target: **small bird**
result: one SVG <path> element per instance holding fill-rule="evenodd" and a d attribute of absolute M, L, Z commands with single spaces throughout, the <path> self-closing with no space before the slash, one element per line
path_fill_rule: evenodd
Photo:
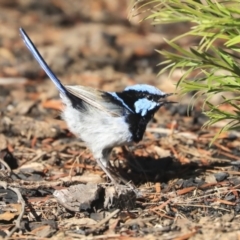
<path fill-rule="evenodd" d="M 60 92 L 60 96 L 65 107 L 62 113 L 62 117 L 66 122 L 70 131 L 85 142 L 87 146 L 92 152 L 94 157 L 99 165 L 114 184 L 116 182 L 108 166 L 110 153 L 114 147 L 141 141 L 147 125 L 159 108 L 165 104 L 170 102 L 166 101 L 166 97 L 173 94 L 166 94 L 153 86 L 145 84 L 139 84 L 127 87 L 121 92 L 107 92 L 83 86 L 64 86 L 52 71 L 38 51 L 24 30 L 20 27 L 20 34 L 25 44 L 45 72 L 55 85 Z"/>

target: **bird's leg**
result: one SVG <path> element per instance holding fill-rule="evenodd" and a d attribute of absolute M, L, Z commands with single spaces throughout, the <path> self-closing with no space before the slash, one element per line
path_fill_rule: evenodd
<path fill-rule="evenodd" d="M 107 161 L 104 159 L 105 160 L 98 158 L 96 160 L 99 165 L 109 178 L 114 185 L 117 192 L 120 193 L 125 192 L 126 188 L 126 186 L 130 188 L 136 195 L 137 196 L 141 196 L 140 192 L 138 191 L 134 185 L 127 181 L 123 178 L 117 174 L 117 177 L 120 178 L 120 181 L 117 181 L 113 176 L 107 166 L 106 167 L 104 163 Z M 122 182 L 127 186 L 121 185 L 120 185 L 120 182 Z"/>
<path fill-rule="evenodd" d="M 108 158 L 111 152 L 112 148 L 107 148 L 101 151 L 100 152 L 98 147 L 97 149 L 91 149 L 96 160 L 101 169 L 102 169 L 109 178 L 114 185 L 118 183 L 117 182 L 115 178 L 112 176 L 114 176 L 108 168 L 108 164 L 109 162 Z"/>
<path fill-rule="evenodd" d="M 120 182 L 124 183 L 127 186 L 135 192 L 136 192 L 136 187 L 117 173 L 111 171 L 111 166 L 109 166 L 109 160 L 108 160 L 112 150 L 111 148 L 107 149 L 104 149 L 102 152 L 102 156 L 99 158 L 97 158 L 97 162 L 102 169 L 106 174 L 114 185 L 118 188 L 120 187 Z"/>
<path fill-rule="evenodd" d="M 96 160 L 99 165 L 101 168 L 106 174 L 114 185 L 118 184 L 116 180 L 117 179 L 114 179 L 111 173 L 107 168 L 104 163 L 106 162 L 102 160 L 103 159 L 97 158 Z"/>

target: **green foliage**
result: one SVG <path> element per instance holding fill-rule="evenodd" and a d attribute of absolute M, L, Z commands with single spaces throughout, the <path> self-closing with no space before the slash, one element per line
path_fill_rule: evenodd
<path fill-rule="evenodd" d="M 146 0 L 144 1 L 135 1 L 134 8 L 134 12 L 148 11 L 146 19 L 151 19 L 153 24 L 159 24 L 182 23 L 189 27 L 185 33 L 170 40 L 165 40 L 169 46 L 169 50 L 159 50 L 158 52 L 164 56 L 166 60 L 159 65 L 163 66 L 159 74 L 169 70 L 171 75 L 175 69 L 183 69 L 184 73 L 177 85 L 180 89 L 180 94 L 185 94 L 192 91 L 196 92 L 195 96 L 204 98 L 203 112 L 210 118 L 206 125 L 211 125 L 222 120 L 228 119 L 229 123 L 221 130 L 240 129 L 240 70 L 239 66 L 240 54 L 240 0 L 231 1 L 229 0 Z M 189 37 L 198 41 L 198 45 L 188 48 L 179 45 L 179 39 Z M 211 103 L 211 98 L 218 93 L 222 93 L 222 103 L 216 106 Z M 229 111 L 221 110 L 221 104 L 227 104 L 235 111 Z M 233 93 L 234 98 L 227 99 L 223 96 L 228 92 Z M 194 74 L 194 79 L 191 78 Z"/>

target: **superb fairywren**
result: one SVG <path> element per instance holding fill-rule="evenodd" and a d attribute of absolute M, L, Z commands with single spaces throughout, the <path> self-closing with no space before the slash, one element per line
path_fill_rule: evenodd
<path fill-rule="evenodd" d="M 142 138 L 148 123 L 153 117 L 156 111 L 167 102 L 165 98 L 172 94 L 167 94 L 152 86 L 144 84 L 139 84 L 127 87 L 121 92 L 106 92 L 83 86 L 64 86 L 51 70 L 38 51 L 24 30 L 20 27 L 20 33 L 26 46 L 58 89 L 65 107 L 62 113 L 62 117 L 66 122 L 70 131 L 83 140 L 92 152 L 97 162 L 110 179 L 115 182 L 114 178 L 108 168 L 109 157 L 111 152 L 114 147 L 135 142 L 139 142 Z"/>

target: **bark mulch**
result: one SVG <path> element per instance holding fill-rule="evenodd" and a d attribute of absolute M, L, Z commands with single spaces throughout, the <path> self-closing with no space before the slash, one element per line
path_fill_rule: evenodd
<path fill-rule="evenodd" d="M 145 83 L 154 85 L 166 92 L 175 92 L 175 85 L 183 72 L 177 72 L 170 78 L 166 75 L 156 76 L 160 68 L 156 66 L 163 59 L 154 49 L 162 49 L 167 47 L 163 40 L 183 30 L 184 24 L 167 27 L 152 26 L 147 22 L 139 23 L 137 17 L 127 21 L 127 1 L 88 0 L 15 1 L 1 0 L 0 5 L 0 206 L 0 239 L 139 239 L 173 239 L 177 240 L 194 239 L 240 239 L 240 225 L 239 221 L 240 205 L 240 144 L 238 131 L 219 134 L 219 138 L 210 145 L 212 139 L 225 122 L 210 129 L 201 128 L 207 119 L 201 112 L 201 101 L 196 102 L 192 110 L 187 108 L 192 96 L 186 96 L 181 99 L 174 95 L 171 100 L 180 102 L 161 109 L 150 124 L 141 142 L 127 147 L 118 147 L 114 149 L 111 159 L 112 168 L 119 175 L 135 185 L 141 194 L 137 195 L 127 188 L 119 190 L 114 188 L 94 160 L 86 145 L 71 134 L 60 116 L 62 105 L 57 91 L 25 47 L 18 32 L 18 27 L 23 27 L 31 37 L 51 67 L 64 84 L 84 85 L 110 91 L 118 91 L 129 85 L 137 83 Z M 185 39 L 182 43 L 189 47 L 192 43 L 192 39 Z M 219 102 L 220 95 L 213 100 Z"/>

